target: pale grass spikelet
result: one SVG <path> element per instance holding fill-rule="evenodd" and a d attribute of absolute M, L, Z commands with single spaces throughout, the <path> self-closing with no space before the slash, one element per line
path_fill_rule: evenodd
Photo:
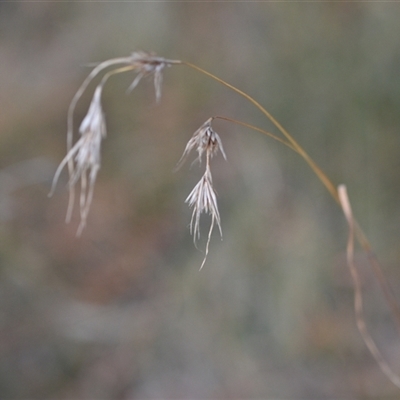
<path fill-rule="evenodd" d="M 215 223 L 217 223 L 222 240 L 222 232 L 220 216 L 218 208 L 217 200 L 215 191 L 213 187 L 212 178 L 209 162 L 209 155 L 207 155 L 207 163 L 206 170 L 203 176 L 193 189 L 185 201 L 193 210 L 190 225 L 190 232 L 193 236 L 194 243 L 195 241 L 200 238 L 200 217 L 203 212 L 211 215 L 211 223 L 208 234 L 206 245 L 205 253 L 200 269 L 202 269 L 206 261 L 208 255 L 211 236 Z"/>
<path fill-rule="evenodd" d="M 216 194 L 213 187 L 211 171 L 208 164 L 206 170 L 203 176 L 193 189 L 186 199 L 185 201 L 193 210 L 190 225 L 190 233 L 192 234 L 195 241 L 200 238 L 200 228 L 199 224 L 200 220 L 200 215 L 204 212 L 212 216 L 212 226 L 216 222 L 219 228 L 222 237 L 222 231 L 220 221 L 220 216 L 218 208 Z"/>
<path fill-rule="evenodd" d="M 220 150 L 222 155 L 226 160 L 226 155 L 223 149 L 222 142 L 218 134 L 212 129 L 211 124 L 213 118 L 210 118 L 195 132 L 187 144 L 181 158 L 178 163 L 177 168 L 181 166 L 191 151 L 194 150 L 198 153 L 197 161 L 201 162 L 203 154 L 205 154 L 206 160 L 206 169 L 202 177 L 193 189 L 185 201 L 193 210 L 190 225 L 190 232 L 193 236 L 194 243 L 200 238 L 200 217 L 203 212 L 211 216 L 211 224 L 209 230 L 206 244 L 205 255 L 199 270 L 203 268 L 208 255 L 210 240 L 213 229 L 216 223 L 219 229 L 220 234 L 222 239 L 222 234 L 221 221 L 217 201 L 217 197 L 213 186 L 212 177 L 210 166 L 210 159 Z"/>
<path fill-rule="evenodd" d="M 95 66 L 76 92 L 69 106 L 67 122 L 67 154 L 61 162 L 55 174 L 49 196 L 53 195 L 58 179 L 63 169 L 67 164 L 69 175 L 69 198 L 66 222 L 70 222 L 75 200 L 75 184 L 80 179 L 81 183 L 80 202 L 80 211 L 81 221 L 77 232 L 79 236 L 85 226 L 92 199 L 95 181 L 100 167 L 100 158 L 101 142 L 106 133 L 105 119 L 101 104 L 101 94 L 106 81 L 113 75 L 124 72 L 133 71 L 138 73 L 128 90 L 133 90 L 144 76 L 153 75 L 157 103 L 161 98 L 162 74 L 165 67 L 183 63 L 179 60 L 171 60 L 156 56 L 154 53 L 148 53 L 141 51 L 136 51 L 129 56 L 107 60 Z M 114 67 L 105 74 L 96 88 L 87 114 L 81 124 L 79 130 L 80 136 L 74 145 L 74 136 L 73 119 L 76 106 L 81 97 L 95 77 L 110 67 Z"/>
<path fill-rule="evenodd" d="M 220 151 L 226 161 L 226 155 L 223 148 L 221 139 L 217 133 L 212 129 L 211 123 L 214 117 L 211 117 L 196 131 L 188 142 L 182 155 L 180 159 L 177 164 L 176 169 L 179 169 L 180 167 L 185 161 L 187 157 L 193 149 L 197 151 L 198 155 L 197 159 L 201 164 L 202 157 L 204 152 L 212 158 L 220 149 Z"/>
<path fill-rule="evenodd" d="M 156 96 L 156 101 L 159 102 L 161 98 L 161 91 L 163 76 L 163 70 L 166 66 L 170 66 L 174 64 L 179 64 L 182 62 L 178 60 L 169 60 L 162 57 L 158 57 L 153 53 L 149 53 L 142 51 L 137 51 L 132 54 L 130 58 L 131 64 L 134 70 L 138 72 L 137 76 L 129 87 L 127 91 L 132 91 L 138 84 L 143 77 L 148 76 L 154 74 L 154 84 Z"/>
<path fill-rule="evenodd" d="M 98 85 L 93 96 L 89 109 L 79 128 L 80 138 L 68 152 L 60 164 L 54 176 L 52 192 L 64 167 L 68 164 L 70 165 L 69 190 L 73 188 L 79 179 L 81 183 L 80 202 L 80 213 L 81 219 L 77 234 L 80 235 L 85 226 L 93 195 L 94 187 L 98 171 L 99 171 L 101 162 L 101 141 L 106 135 L 106 129 L 104 113 L 102 108 L 101 101 L 102 85 Z"/>

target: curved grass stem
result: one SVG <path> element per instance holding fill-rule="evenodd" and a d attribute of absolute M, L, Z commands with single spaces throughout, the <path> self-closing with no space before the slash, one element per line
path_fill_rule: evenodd
<path fill-rule="evenodd" d="M 341 206 L 337 188 L 328 177 L 316 163 L 285 128 L 258 102 L 252 97 L 246 93 L 232 85 L 222 79 L 190 62 L 182 61 L 182 65 L 187 66 L 211 78 L 232 90 L 243 97 L 251 103 L 263 113 L 281 133 L 288 141 L 283 143 L 287 145 L 300 155 L 306 162 L 317 176 L 339 206 Z M 371 245 L 365 234 L 355 219 L 355 234 L 359 243 L 369 256 L 373 254 Z M 268 133 L 268 136 L 273 136 L 276 140 L 280 140 L 275 136 Z M 400 309 L 396 314 L 398 313 L 400 322 Z M 254 127 L 247 125 L 247 127 L 254 129 Z M 245 122 L 240 124 L 246 126 Z M 267 132 L 262 130 L 262 134 Z M 393 299 L 395 298 L 391 295 L 389 295 Z M 261 131 L 258 127 L 256 130 Z"/>
<path fill-rule="evenodd" d="M 259 132 L 265 135 L 270 137 L 275 140 L 283 144 L 291 149 L 296 152 L 298 151 L 290 144 L 290 143 L 283 139 L 282 139 L 267 131 L 250 124 L 237 120 L 228 117 L 218 116 L 214 116 L 213 119 L 218 119 L 223 120 L 237 124 L 244 126 L 248 128 Z"/>
<path fill-rule="evenodd" d="M 246 99 L 262 112 L 287 140 L 283 140 L 268 132 L 261 129 L 245 123 L 224 117 L 217 117 L 220 119 L 224 119 L 231 122 L 237 123 L 267 135 L 289 147 L 301 156 L 314 172 L 338 205 L 343 206 L 339 191 L 328 177 L 316 163 L 284 127 L 258 102 L 251 96 L 220 78 L 194 64 L 182 60 L 182 65 L 185 65 L 211 78 L 232 90 Z M 367 256 L 382 291 L 394 317 L 399 333 L 400 331 L 400 308 L 389 284 L 384 275 L 380 264 L 372 249 L 370 242 L 354 217 L 352 215 L 351 228 L 351 234 L 354 234 Z M 387 369 L 385 365 L 382 369 L 382 363 L 378 362 L 383 371 L 396 385 L 400 387 L 400 379 L 392 375 Z M 372 355 L 376 358 L 377 353 L 371 346 L 369 340 L 366 340 L 365 327 L 364 325 L 360 331 Z M 358 328 L 364 323 L 364 319 L 360 324 L 361 316 L 357 321 Z M 356 297 L 358 298 L 359 289 L 356 285 Z M 356 315 L 359 314 L 356 306 Z M 351 272 L 355 271 L 349 266 Z"/>
<path fill-rule="evenodd" d="M 308 154 L 292 136 L 262 105 L 249 95 L 218 77 L 203 69 L 191 63 L 182 60 L 182 64 L 194 69 L 208 76 L 234 91 L 245 98 L 260 110 L 273 124 L 280 131 L 290 144 L 295 151 L 304 159 L 321 181 L 334 199 L 339 205 L 339 199 L 336 187 L 327 176 Z"/>

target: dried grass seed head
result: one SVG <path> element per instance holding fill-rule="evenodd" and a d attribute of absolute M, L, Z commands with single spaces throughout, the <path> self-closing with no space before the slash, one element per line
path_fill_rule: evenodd
<path fill-rule="evenodd" d="M 87 114 L 83 120 L 79 128 L 79 132 L 82 140 L 82 144 L 75 158 L 77 171 L 91 169 L 89 170 L 99 169 L 101 161 L 101 141 L 106 135 L 106 129 L 105 118 L 101 103 L 101 97 L 102 87 L 98 86 L 95 91 L 94 95 Z"/>
<path fill-rule="evenodd" d="M 220 151 L 226 161 L 226 155 L 224 151 L 220 137 L 213 129 L 211 125 L 213 118 L 211 117 L 196 131 L 188 142 L 182 155 L 180 159 L 177 164 L 177 170 L 184 163 L 187 157 L 192 150 L 196 150 L 198 154 L 197 160 L 201 163 L 203 154 L 206 154 L 206 156 L 211 158 Z"/>
<path fill-rule="evenodd" d="M 185 202 L 193 209 L 190 224 L 190 232 L 193 236 L 194 243 L 200 238 L 200 219 L 202 212 L 211 215 L 211 224 L 208 232 L 205 253 L 200 269 L 202 269 L 206 261 L 208 255 L 211 236 L 215 224 L 217 224 L 222 239 L 222 234 L 221 221 L 217 201 L 217 197 L 213 185 L 210 164 L 210 159 L 220 150 L 226 160 L 226 155 L 224 151 L 220 137 L 212 128 L 211 123 L 214 118 L 209 118 L 193 135 L 187 144 L 181 158 L 177 165 L 177 169 L 181 166 L 192 150 L 196 150 L 198 154 L 197 160 L 201 162 L 204 153 L 206 160 L 206 168 L 202 177 L 190 193 Z"/>
<path fill-rule="evenodd" d="M 185 201 L 193 210 L 190 225 L 190 233 L 193 235 L 194 241 L 200 238 L 200 228 L 199 224 L 201 215 L 203 212 L 212 216 L 212 225 L 215 221 L 219 228 L 222 237 L 222 232 L 216 194 L 213 187 L 211 171 L 208 164 L 206 170 L 203 176 L 193 189 Z"/>
<path fill-rule="evenodd" d="M 149 53 L 142 51 L 137 51 L 132 54 L 130 58 L 131 64 L 138 73 L 138 74 L 128 89 L 128 91 L 132 91 L 138 84 L 143 77 L 148 76 L 152 74 L 154 75 L 154 83 L 156 95 L 156 101 L 159 102 L 161 98 L 161 93 L 163 77 L 163 70 L 166 66 L 170 66 L 174 64 L 179 64 L 182 62 L 178 60 L 171 60 L 156 56 L 154 53 Z"/>
<path fill-rule="evenodd" d="M 81 136 L 79 139 L 69 151 L 60 164 L 55 174 L 53 181 L 53 190 L 64 167 L 70 162 L 72 166 L 69 181 L 69 188 L 72 190 L 77 181 L 81 180 L 80 208 L 81 222 L 78 231 L 79 235 L 86 223 L 86 220 L 92 199 L 95 182 L 101 163 L 101 141 L 106 135 L 106 129 L 105 118 L 101 103 L 102 85 L 98 85 L 93 96 L 88 112 L 80 125 L 79 131 Z"/>
<path fill-rule="evenodd" d="M 101 102 L 102 85 L 98 85 L 95 92 L 87 114 L 80 125 L 79 131 L 81 136 L 82 144 L 75 158 L 76 167 L 74 173 L 71 177 L 70 185 L 73 184 L 80 178 L 81 182 L 80 205 L 80 211 L 81 221 L 77 232 L 79 236 L 85 226 L 93 196 L 94 187 L 97 175 L 101 165 L 101 141 L 106 135 L 106 130 L 105 117 L 102 109 Z"/>
<path fill-rule="evenodd" d="M 80 206 L 81 224 L 78 230 L 78 235 L 85 225 L 93 194 L 94 185 L 100 165 L 101 140 L 106 136 L 106 128 L 104 115 L 101 104 L 101 95 L 104 85 L 110 76 L 132 70 L 138 73 L 130 88 L 132 90 L 139 82 L 143 76 L 153 74 L 157 101 L 161 99 L 162 74 L 164 67 L 176 64 L 181 64 L 181 60 L 171 60 L 156 56 L 154 53 L 148 53 L 138 50 L 127 57 L 114 58 L 100 63 L 93 69 L 83 82 L 71 101 L 68 112 L 67 149 L 67 154 L 61 162 L 56 171 L 49 197 L 53 194 L 60 175 L 64 167 L 68 165 L 69 177 L 69 200 L 66 221 L 70 221 L 74 204 L 75 194 L 75 184 L 80 178 L 81 182 Z M 105 74 L 96 89 L 87 113 L 79 128 L 80 138 L 73 145 L 74 133 L 73 122 L 75 110 L 77 103 L 94 78 L 107 68 L 118 66 Z"/>

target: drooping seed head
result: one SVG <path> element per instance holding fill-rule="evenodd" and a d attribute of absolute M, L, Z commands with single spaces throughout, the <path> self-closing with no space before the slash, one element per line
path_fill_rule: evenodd
<path fill-rule="evenodd" d="M 193 189 L 185 201 L 193 210 L 190 225 L 190 232 L 193 236 L 194 243 L 200 238 L 200 217 L 203 212 L 211 216 L 211 222 L 207 238 L 204 258 L 199 269 L 202 269 L 207 259 L 212 232 L 216 222 L 222 239 L 222 234 L 221 221 L 218 207 L 216 194 L 213 187 L 212 178 L 209 162 L 209 156 L 207 156 L 206 170 L 203 176 Z"/>
<path fill-rule="evenodd" d="M 190 225 L 190 233 L 193 235 L 194 241 L 200 238 L 200 217 L 203 212 L 212 216 L 212 220 L 216 222 L 219 228 L 222 237 L 222 231 L 220 221 L 220 216 L 218 208 L 216 194 L 213 187 L 211 171 L 208 165 L 204 174 L 188 196 L 185 201 L 193 210 Z"/>
<path fill-rule="evenodd" d="M 102 87 L 100 84 L 96 89 L 88 111 L 80 126 L 79 130 L 81 137 L 69 151 L 60 164 L 55 174 L 53 181 L 53 191 L 62 170 L 69 162 L 72 168 L 70 172 L 69 187 L 71 191 L 79 179 L 81 182 L 80 207 L 81 221 L 78 230 L 78 236 L 85 226 L 92 199 L 95 182 L 101 163 L 101 141 L 106 135 L 106 127 L 104 114 L 101 103 L 101 97 Z"/>
<path fill-rule="evenodd" d="M 156 56 L 154 53 L 149 53 L 142 51 L 137 51 L 132 54 L 130 58 L 131 64 L 138 73 L 138 74 L 128 89 L 128 91 L 132 91 L 138 84 L 142 78 L 149 75 L 154 74 L 154 83 L 156 95 L 156 101 L 159 102 L 161 98 L 161 91 L 163 76 L 162 74 L 163 70 L 166 66 L 170 66 L 174 64 L 179 64 L 182 62 L 178 60 L 171 60 Z"/>
<path fill-rule="evenodd" d="M 157 56 L 153 53 L 148 53 L 141 51 L 136 51 L 129 56 L 110 59 L 100 63 L 93 69 L 83 82 L 74 96 L 69 106 L 67 122 L 67 154 L 61 162 L 56 171 L 49 197 L 53 194 L 60 175 L 64 167 L 68 165 L 69 179 L 69 200 L 66 221 L 70 222 L 75 200 L 75 185 L 77 181 L 81 181 L 80 205 L 81 223 L 78 231 L 78 235 L 85 225 L 91 202 L 96 178 L 100 165 L 101 140 L 106 136 L 106 128 L 104 115 L 101 104 L 101 94 L 106 81 L 113 75 L 133 70 L 137 75 L 130 87 L 131 91 L 144 76 L 153 75 L 157 102 L 161 97 L 162 77 L 163 69 L 167 66 L 182 64 L 181 60 L 172 60 Z M 74 144 L 74 114 L 77 103 L 88 88 L 89 84 L 101 73 L 113 66 L 113 68 L 104 74 L 100 83 L 96 88 L 88 111 L 79 128 L 80 137 Z"/>
<path fill-rule="evenodd" d="M 200 238 L 200 218 L 202 213 L 211 215 L 211 224 L 208 232 L 205 253 L 200 269 L 202 269 L 207 258 L 211 236 L 215 224 L 217 224 L 222 239 L 222 234 L 221 221 L 217 201 L 217 197 L 213 185 L 210 164 L 211 158 L 220 150 L 226 160 L 226 155 L 224 151 L 220 137 L 213 129 L 211 125 L 213 118 L 209 118 L 193 135 L 187 144 L 181 158 L 178 163 L 176 168 L 180 167 L 193 149 L 198 153 L 197 161 L 201 162 L 204 154 L 206 161 L 206 168 L 202 177 L 187 197 L 185 201 L 193 211 L 190 224 L 190 232 L 193 236 L 194 243 Z"/>
<path fill-rule="evenodd" d="M 224 151 L 220 137 L 213 129 L 211 125 L 213 118 L 209 118 L 193 135 L 190 140 L 189 140 L 181 157 L 177 164 L 177 170 L 183 164 L 189 154 L 193 150 L 197 151 L 198 155 L 197 159 L 201 164 L 202 157 L 205 153 L 207 157 L 211 158 L 220 151 L 226 161 L 226 155 Z"/>

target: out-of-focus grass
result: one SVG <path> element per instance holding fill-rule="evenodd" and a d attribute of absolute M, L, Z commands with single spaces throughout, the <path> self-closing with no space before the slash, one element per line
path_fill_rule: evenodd
<path fill-rule="evenodd" d="M 201 273 L 197 272 L 204 253 L 195 249 L 188 228 L 190 213 L 183 201 L 202 174 L 196 166 L 171 172 L 193 131 L 207 118 L 216 114 L 234 117 L 272 130 L 265 118 L 227 90 L 181 67 L 166 70 L 161 105 L 155 105 L 152 81 L 143 81 L 131 96 L 124 94 L 131 77 L 115 77 L 106 88 L 104 102 L 108 132 L 88 225 L 81 238 L 75 238 L 78 216 L 68 225 L 63 224 L 67 201 L 66 176 L 52 200 L 47 198 L 52 174 L 65 151 L 66 115 L 69 102 L 88 70 L 87 64 L 140 49 L 153 50 L 163 56 L 191 60 L 247 91 L 271 111 L 337 183 L 346 183 L 355 213 L 368 234 L 397 293 L 399 252 L 398 171 L 400 81 L 398 75 L 400 57 L 398 11 L 396 4 L 256 4 L 190 3 L 164 4 L 7 3 L 0 5 L 0 108 L 0 146 L 1 186 L 0 269 L 1 322 L 0 329 L 0 398 L 229 398 L 280 398 L 385 397 L 395 394 L 366 351 L 354 323 L 351 283 L 345 265 L 346 225 L 341 213 L 299 157 L 280 145 L 246 129 L 219 121 L 215 126 L 223 141 L 229 163 L 216 159 L 213 168 L 225 240 L 213 235 L 208 262 Z M 378 343 L 391 362 L 396 365 L 398 341 L 364 259 L 359 256 L 365 283 L 367 317 Z M 77 125 L 84 115 L 90 95 L 77 106 Z"/>

